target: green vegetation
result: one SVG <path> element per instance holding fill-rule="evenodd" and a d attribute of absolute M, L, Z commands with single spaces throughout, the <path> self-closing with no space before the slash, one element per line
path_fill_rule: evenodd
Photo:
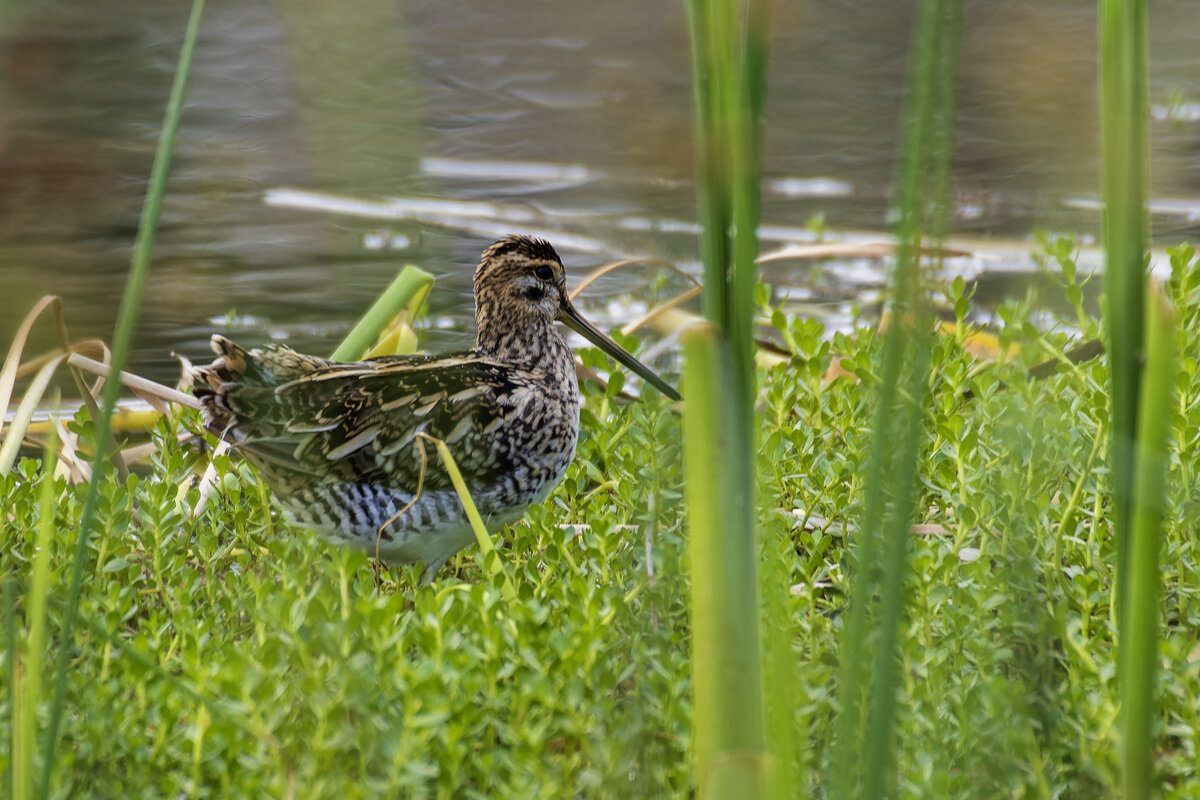
<path fill-rule="evenodd" d="M 1149 126 L 1146 2 L 1101 0 L 1099 38 L 1103 160 L 1105 273 L 1112 398 L 1112 496 L 1116 550 L 1116 617 L 1119 631 L 1124 771 L 1124 797 L 1150 797 L 1154 792 L 1153 726 L 1159 616 L 1157 608 L 1159 585 L 1157 561 L 1160 545 L 1164 479 L 1168 461 L 1167 434 L 1175 370 L 1172 312 L 1163 308 L 1156 291 L 1148 291 L 1144 256 L 1149 236 L 1148 214 Z"/>
<path fill-rule="evenodd" d="M 353 361 L 372 355 L 403 353 L 415 352 L 415 338 L 408 326 L 392 324 L 398 316 L 405 322 L 410 322 L 417 317 L 433 285 L 434 277 L 423 270 L 410 265 L 401 270 L 376 301 L 355 325 L 331 355 L 332 360 Z M 386 340 L 387 347 L 371 347 L 382 337 Z M 394 335 L 381 336 L 390 328 L 399 332 Z M 412 337 L 414 341 L 407 341 L 407 337 Z"/>
<path fill-rule="evenodd" d="M 693 587 L 691 609 L 697 797 L 704 799 L 757 800 L 773 789 L 776 797 L 786 797 L 786 787 L 771 782 L 765 724 L 756 543 L 753 409 L 756 395 L 753 333 L 767 52 L 768 44 L 768 3 L 763 0 L 690 0 L 688 6 L 692 51 L 698 214 L 701 223 L 700 250 L 704 266 L 703 309 L 709 324 L 685 332 L 684 417 L 686 500 Z"/>
<path fill-rule="evenodd" d="M 465 555 L 432 586 L 416 589 L 416 570 L 384 571 L 378 583 L 365 558 L 280 523 L 252 470 L 223 456 L 216 459 L 221 487 L 197 520 L 186 511 L 198 499 L 187 481 L 208 457 L 174 444 L 178 426 L 197 426 L 191 412 L 158 428 L 162 450 L 149 474 L 99 484 L 96 534 L 88 541 L 76 632 L 62 649 L 66 586 L 86 488 L 48 481 L 33 459 L 1 478 L 0 573 L 10 576 L 14 635 L 0 649 L 0 724 L 5 732 L 0 769 L 11 774 L 27 728 L 15 724 L 13 652 L 29 652 L 37 602 L 45 603 L 46 672 L 65 666 L 65 709 L 53 776 L 53 796 L 351 796 L 396 794 L 436 797 L 677 797 L 694 788 L 687 544 L 680 507 L 680 422 L 654 393 L 640 404 L 619 404 L 617 380 L 603 394 L 589 390 L 578 457 L 555 495 L 505 536 L 499 552 L 511 568 L 518 599 L 507 603 L 477 554 Z M 961 346 L 967 330 L 934 339 L 919 462 L 918 530 L 911 536 L 905 610 L 900 628 L 895 768 L 902 797 L 1113 796 L 1120 779 L 1110 497 L 1105 470 L 1110 412 L 1103 358 L 1032 383 L 1024 368 L 1069 345 L 1066 335 L 1042 332 L 1027 319 L 1036 298 L 1002 308 L 1002 343 L 1022 347 L 1014 363 L 982 366 Z M 858 524 L 881 344 L 871 331 L 827 337 L 818 322 L 772 315 L 792 359 L 762 373 L 757 472 L 763 491 L 763 606 L 783 612 L 794 635 L 789 652 L 773 656 L 788 675 L 794 793 L 822 798 L 835 724 L 834 686 L 852 555 L 845 536 Z M 1193 462 L 1175 457 L 1167 473 L 1158 616 L 1165 619 L 1153 744 L 1164 797 L 1192 796 L 1200 724 L 1200 666 L 1194 634 L 1200 613 L 1200 569 L 1192 534 L 1200 523 Z M 1176 250 L 1166 296 L 1179 315 L 1178 352 L 1200 353 L 1200 265 L 1187 247 Z M 1196 452 L 1200 415 L 1200 367 L 1193 356 L 1180 363 L 1168 433 L 1175 452 Z M 44 490 L 54 502 L 45 581 L 38 576 L 35 554 Z M 855 375 L 825 384 L 821 376 L 836 357 Z M 960 313 L 967 309 L 966 287 L 958 280 L 946 292 Z M 576 535 L 561 523 L 591 524 Z M 74 426 L 90 439 L 90 422 Z"/>

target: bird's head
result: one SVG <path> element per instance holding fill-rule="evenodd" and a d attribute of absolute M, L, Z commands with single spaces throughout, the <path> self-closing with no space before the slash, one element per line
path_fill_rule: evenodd
<path fill-rule="evenodd" d="M 495 243 L 484 251 L 474 276 L 474 296 L 479 315 L 490 314 L 514 324 L 526 319 L 549 323 L 559 317 L 562 307 L 571 305 L 566 291 L 565 270 L 555 249 L 545 240 L 519 235 L 510 235 Z"/>
<path fill-rule="evenodd" d="M 478 345 L 490 350 L 528 347 L 531 343 L 522 334 L 536 335 L 556 320 L 562 322 L 673 399 L 679 400 L 678 393 L 648 368 L 584 319 L 574 307 L 567 292 L 564 267 L 553 246 L 544 240 L 521 235 L 509 235 L 485 249 L 474 275 L 474 292 L 479 333 Z"/>

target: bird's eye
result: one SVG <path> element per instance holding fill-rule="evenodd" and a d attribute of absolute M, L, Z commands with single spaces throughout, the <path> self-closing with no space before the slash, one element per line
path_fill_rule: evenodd
<path fill-rule="evenodd" d="M 554 278 L 553 270 L 548 266 L 542 265 L 535 268 L 534 273 L 539 280 L 550 282 Z"/>

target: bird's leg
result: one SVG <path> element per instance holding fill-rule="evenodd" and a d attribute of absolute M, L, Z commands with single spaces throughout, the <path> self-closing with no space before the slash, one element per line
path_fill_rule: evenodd
<path fill-rule="evenodd" d="M 382 572 L 384 565 L 377 559 L 369 561 L 374 577 L 375 588 L 377 595 L 382 595 L 383 582 L 382 579 Z"/>
<path fill-rule="evenodd" d="M 381 541 L 384 529 L 406 513 L 419 499 L 423 490 L 423 485 L 427 464 L 427 457 L 423 442 L 418 436 L 417 441 L 420 458 L 420 469 L 418 477 L 418 486 L 411 500 L 379 526 L 377 531 L 375 555 L 376 561 L 380 560 Z"/>

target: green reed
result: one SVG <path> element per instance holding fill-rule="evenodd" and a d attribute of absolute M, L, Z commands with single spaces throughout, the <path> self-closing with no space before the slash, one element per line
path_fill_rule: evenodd
<path fill-rule="evenodd" d="M 1116 540 L 1116 575 L 1112 603 L 1118 629 L 1120 701 L 1122 713 L 1124 797 L 1150 798 L 1154 787 L 1155 670 L 1161 614 L 1158 604 L 1161 578 L 1157 567 L 1162 527 L 1175 370 L 1173 320 L 1155 290 L 1147 296 L 1146 252 L 1149 237 L 1146 204 L 1148 189 L 1148 98 L 1146 6 L 1143 0 L 1101 0 L 1099 7 L 1101 124 L 1103 165 L 1105 274 L 1111 381 L 1112 424 L 1111 435 L 1113 524 Z"/>
<path fill-rule="evenodd" d="M 1135 457 L 1136 476 L 1133 488 L 1130 527 L 1126 533 L 1128 550 L 1123 578 L 1127 588 L 1119 639 L 1120 685 L 1124 746 L 1123 785 L 1125 798 L 1150 798 L 1154 791 L 1154 758 L 1155 679 L 1158 657 L 1158 629 L 1161 624 L 1159 555 L 1169 457 L 1167 442 L 1174 415 L 1174 391 L 1176 371 L 1174 311 L 1157 291 L 1153 291 L 1146 311 L 1145 350 L 1145 371 L 1142 375 Z"/>
<path fill-rule="evenodd" d="M 401 314 L 405 315 L 405 321 L 411 323 L 416 317 L 433 286 L 434 278 L 428 272 L 411 265 L 406 265 L 353 327 L 331 355 L 331 359 L 337 361 L 352 361 L 364 358 L 373 344 L 389 324 Z"/>
<path fill-rule="evenodd" d="M 711 325 L 688 332 L 684 345 L 686 364 L 683 385 L 687 404 L 683 416 L 684 462 L 691 558 L 692 668 L 695 691 L 693 727 L 697 759 L 699 796 L 705 798 L 764 798 L 768 783 L 764 721 L 755 544 L 751 498 L 731 491 L 744 492 L 744 475 L 753 474 L 753 455 L 732 432 L 744 400 L 738 396 L 730 348 L 719 330 Z"/>
<path fill-rule="evenodd" d="M 686 343 L 684 434 L 692 573 L 694 728 L 699 797 L 762 797 L 769 787 L 764 724 L 755 513 L 753 406 L 756 386 L 752 336 L 767 47 L 768 5 L 761 0 L 688 0 L 692 53 L 698 212 L 702 227 L 700 247 L 705 272 L 703 307 L 711 326 L 692 333 Z"/>
<path fill-rule="evenodd" d="M 123 368 L 127 360 L 149 270 L 149 265 L 170 167 L 171 156 L 183 109 L 184 99 L 191 62 L 205 0 L 193 0 L 192 7 L 165 115 L 163 128 L 156 152 L 145 203 L 142 210 L 130 268 L 112 341 L 111 371 L 115 374 Z M 54 693 L 44 741 L 41 795 L 48 796 L 50 792 L 58 736 L 66 693 L 66 674 L 72 662 L 71 653 L 74 648 L 74 631 L 89 540 L 110 455 L 103 447 L 97 447 L 92 464 L 92 473 L 80 519 L 62 630 L 60 630 Z M 116 379 L 105 382 L 100 413 L 95 422 L 95 442 L 109 441 L 111 418 L 122 384 Z"/>
<path fill-rule="evenodd" d="M 1127 533 L 1131 516 L 1130 500 L 1134 482 L 1134 451 L 1138 412 L 1139 358 L 1143 342 L 1145 297 L 1147 233 L 1146 201 L 1148 178 L 1148 119 L 1145 8 L 1143 0 L 1100 0 L 1099 27 L 1101 123 L 1103 177 L 1106 313 L 1110 333 L 1108 347 L 1112 376 L 1112 453 L 1114 517 L 1117 542 L 1117 581 L 1115 607 L 1119 617 L 1126 591 L 1121 581 L 1128 555 Z"/>
<path fill-rule="evenodd" d="M 897 196 L 900 214 L 897 257 L 890 300 L 892 316 L 885 334 L 859 540 L 854 547 L 855 568 L 841 650 L 836 748 L 831 759 L 829 797 L 875 797 L 890 793 L 895 702 L 900 685 L 897 656 L 907 565 L 907 542 L 916 500 L 918 456 L 929 372 L 929 316 L 918 262 L 923 235 L 940 236 L 944 228 L 954 116 L 954 90 L 961 11 L 959 0 L 924 0 L 920 5 L 914 41 Z"/>

